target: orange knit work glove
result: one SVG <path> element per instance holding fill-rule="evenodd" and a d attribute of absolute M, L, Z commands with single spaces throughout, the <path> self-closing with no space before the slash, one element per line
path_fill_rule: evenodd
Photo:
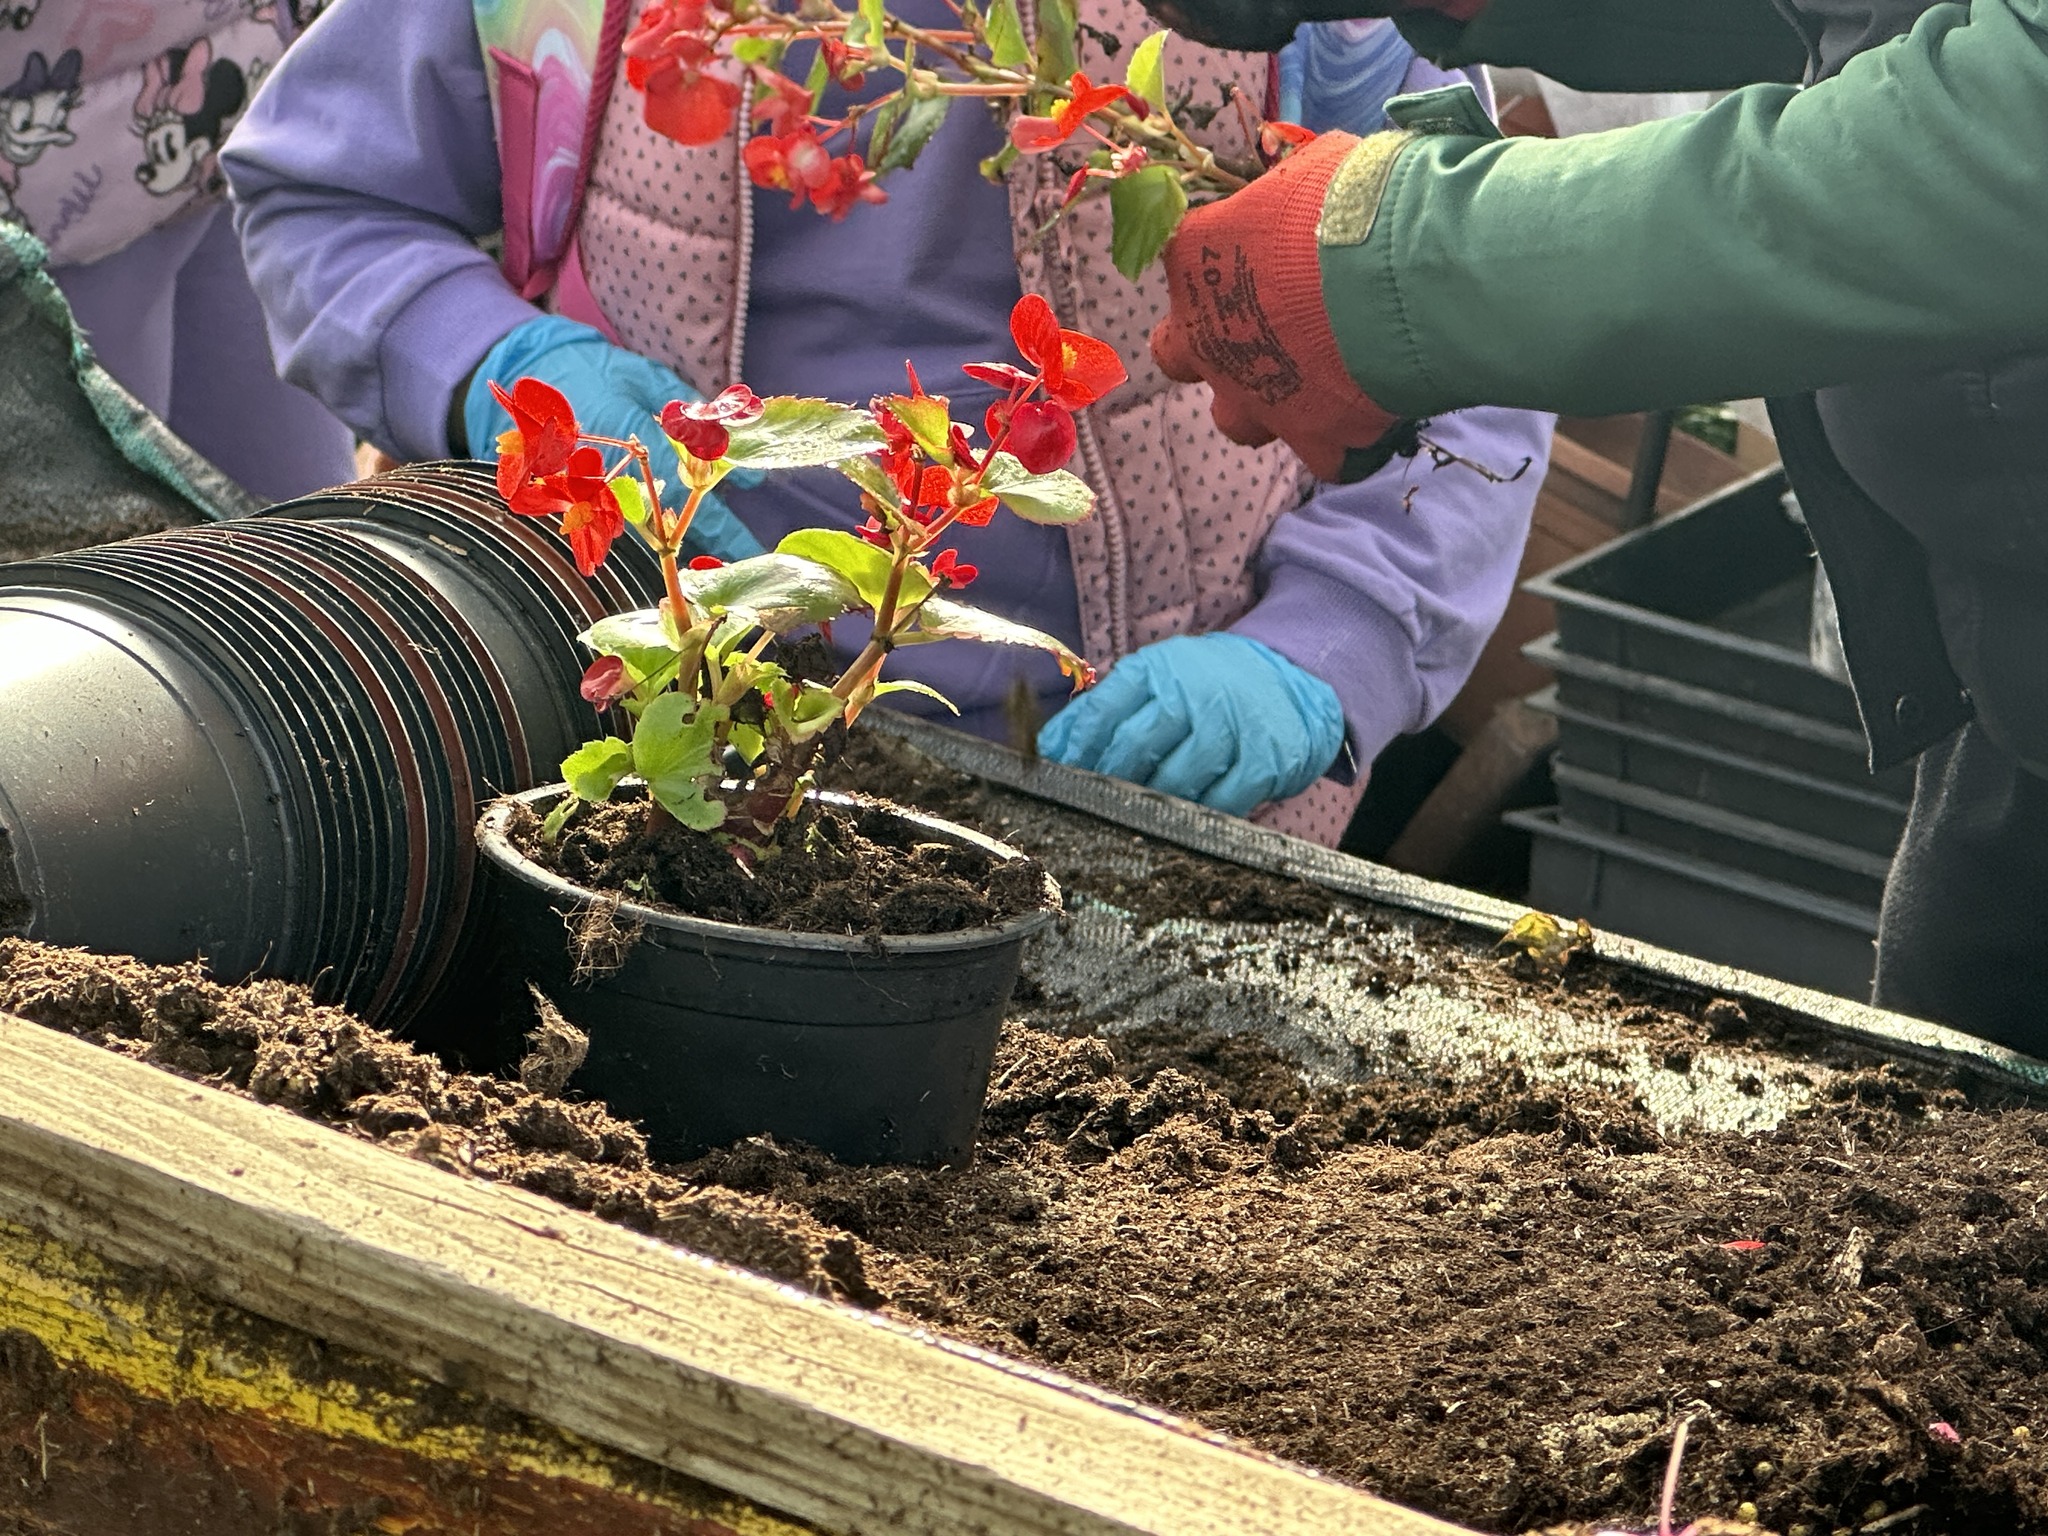
<path fill-rule="evenodd" d="M 1319 480 L 1359 480 L 1402 450 L 1413 452 L 1413 429 L 1370 399 L 1354 382 L 1343 360 L 1323 302 L 1317 229 L 1330 181 L 1361 139 L 1333 131 L 1302 147 L 1250 186 L 1216 204 L 1190 212 L 1164 252 L 1172 308 L 1152 333 L 1151 350 L 1163 373 L 1182 382 L 1207 381 L 1214 393 L 1212 412 L 1219 430 L 1234 441 L 1254 446 L 1283 438 Z"/>

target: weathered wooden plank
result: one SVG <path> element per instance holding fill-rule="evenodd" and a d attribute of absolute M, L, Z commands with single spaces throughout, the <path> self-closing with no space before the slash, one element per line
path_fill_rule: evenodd
<path fill-rule="evenodd" d="M 128 1264 L 166 1268 L 196 1290 L 522 1410 L 561 1428 L 835 1530 L 1001 1536 L 1246 1536 L 1448 1536 L 1455 1528 L 1222 1442 L 1131 1404 L 673 1250 L 516 1190 L 462 1178 L 0 1015 L 0 1215 Z"/>

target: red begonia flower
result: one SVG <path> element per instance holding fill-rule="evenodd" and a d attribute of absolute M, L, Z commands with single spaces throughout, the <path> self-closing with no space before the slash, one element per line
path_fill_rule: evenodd
<path fill-rule="evenodd" d="M 1071 410 L 1057 401 L 1029 402 L 1012 407 L 1001 401 L 990 409 L 989 431 L 997 432 L 999 415 L 1007 420 L 1009 431 L 1003 445 L 1032 474 L 1047 474 L 1066 466 L 1077 450 L 1077 429 Z"/>
<path fill-rule="evenodd" d="M 992 495 L 985 495 L 961 508 L 955 521 L 970 527 L 985 527 L 992 519 L 999 505 L 998 498 Z M 956 487 L 956 499 L 965 499 L 960 497 Z"/>
<path fill-rule="evenodd" d="M 793 192 L 791 208 L 799 207 L 816 189 L 832 179 L 832 158 L 820 142 L 815 131 L 807 123 L 792 132 L 778 135 L 757 135 L 748 141 L 742 154 L 751 180 L 760 187 Z"/>
<path fill-rule="evenodd" d="M 861 527 L 856 530 L 859 537 L 872 544 L 885 549 L 889 547 L 891 542 L 888 532 L 877 518 L 871 515 Z"/>
<path fill-rule="evenodd" d="M 978 567 L 960 562 L 956 550 L 949 548 L 942 551 L 933 561 L 930 567 L 930 574 L 942 584 L 954 587 L 963 587 L 972 583 L 979 576 Z"/>
<path fill-rule="evenodd" d="M 751 110 L 752 119 L 765 123 L 772 135 L 788 135 L 808 125 L 812 106 L 812 93 L 800 83 L 772 70 L 756 70 L 756 79 L 766 89 Z"/>
<path fill-rule="evenodd" d="M 658 418 L 665 434 L 693 458 L 710 464 L 725 456 L 730 444 L 730 427 L 748 422 L 763 414 L 764 402 L 744 383 L 731 385 L 712 398 L 697 402 L 669 401 Z"/>
<path fill-rule="evenodd" d="M 716 557 L 708 555 L 698 555 L 688 562 L 687 569 L 694 571 L 709 571 L 723 568 L 726 562 Z"/>
<path fill-rule="evenodd" d="M 875 173 L 868 170 L 860 154 L 848 154 L 830 159 L 823 181 L 810 189 L 810 199 L 817 211 L 828 216 L 835 222 L 842 221 L 854 207 L 862 203 L 881 204 L 888 200 L 886 191 L 877 184 Z"/>
<path fill-rule="evenodd" d="M 979 381 L 1013 393 L 1020 393 L 1032 387 L 1037 381 L 1035 376 L 1010 364 L 990 363 L 972 363 L 964 365 L 962 370 L 966 375 Z"/>
<path fill-rule="evenodd" d="M 1149 111 L 1146 103 L 1123 85 L 1094 85 L 1084 73 L 1077 72 L 1070 79 L 1071 97 L 1059 105 L 1050 118 L 1021 114 L 1012 121 L 1010 141 L 1021 153 L 1042 153 L 1058 147 L 1079 131 L 1089 116 L 1120 102 L 1129 102 L 1142 116 Z"/>
<path fill-rule="evenodd" d="M 1259 131 L 1259 147 L 1262 158 L 1270 165 L 1295 149 L 1313 141 L 1318 135 L 1313 131 L 1294 123 L 1279 121 L 1268 121 L 1261 124 Z"/>
<path fill-rule="evenodd" d="M 632 685 L 628 677 L 624 660 L 615 656 L 605 656 L 593 661 L 583 674 L 579 690 L 584 700 L 602 709 L 631 690 Z"/>
<path fill-rule="evenodd" d="M 719 142 L 732 130 L 743 93 L 736 83 L 667 58 L 647 66 L 631 58 L 626 62 L 629 82 L 644 92 L 644 117 L 649 128 L 685 146 L 701 146 Z"/>
<path fill-rule="evenodd" d="M 572 454 L 568 468 L 550 482 L 559 486 L 563 498 L 562 533 L 569 540 L 579 572 L 591 577 L 605 559 L 613 542 L 624 533 L 626 525 L 620 506 L 604 474 L 603 457 L 596 448 L 585 447 Z"/>
<path fill-rule="evenodd" d="M 557 473 L 565 467 L 580 435 L 572 407 L 562 392 L 534 377 L 518 379 L 509 394 L 493 380 L 488 384 L 493 397 L 510 415 L 514 426 L 497 437 L 497 482 L 501 494 L 511 503 L 536 478 Z"/>
<path fill-rule="evenodd" d="M 1021 355 L 1040 370 L 1040 378 L 1047 395 L 1070 409 L 1082 409 L 1125 382 L 1128 373 L 1114 348 L 1095 338 L 1061 327 L 1051 305 L 1040 295 L 1026 293 L 1012 310 L 1011 323 L 1013 338 Z"/>
<path fill-rule="evenodd" d="M 869 55 L 865 47 L 853 47 L 838 39 L 828 37 L 821 40 L 821 48 L 828 72 L 844 89 L 857 90 L 864 82 Z"/>

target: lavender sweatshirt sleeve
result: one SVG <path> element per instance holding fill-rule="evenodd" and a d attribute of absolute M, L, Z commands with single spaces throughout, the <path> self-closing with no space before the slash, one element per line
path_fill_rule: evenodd
<path fill-rule="evenodd" d="M 1433 421 L 1428 433 L 1441 447 L 1507 477 L 1528 460 L 1528 470 L 1511 483 L 1493 483 L 1471 469 L 1397 459 L 1359 485 L 1319 487 L 1305 504 L 1277 519 L 1259 554 L 1262 597 L 1231 629 L 1286 656 L 1333 687 L 1345 711 L 1349 757 L 1332 775 L 1347 780 L 1401 734 L 1422 730 L 1442 712 L 1463 685 L 1511 596 L 1535 501 L 1547 468 L 1553 416 L 1487 407 Z M 1380 125 L 1373 102 L 1398 58 L 1378 59 L 1393 46 L 1410 57 L 1400 88 L 1417 91 L 1470 82 L 1492 108 L 1482 74 L 1442 70 L 1408 50 L 1383 23 L 1335 23 L 1282 61 L 1283 90 L 1309 127 L 1367 132 Z"/>
<path fill-rule="evenodd" d="M 1433 469 L 1428 457 L 1393 462 L 1356 486 L 1322 486 L 1306 503 L 1276 520 L 1259 554 L 1262 597 L 1231 629 L 1269 646 L 1333 687 L 1344 709 L 1351 764 L 1366 766 L 1398 735 L 1423 729 L 1447 706 L 1467 679 L 1510 596 L 1547 461 L 1553 417 L 1527 412 L 1487 408 L 1456 413 L 1433 421 L 1428 434 L 1442 447 L 1506 477 L 1530 460 L 1528 471 L 1511 483 L 1496 484 L 1462 464 Z"/>
<path fill-rule="evenodd" d="M 295 44 L 265 82 L 221 154 L 248 269 L 267 316 L 272 347 L 284 378 L 310 391 L 371 442 L 402 458 L 442 457 L 449 451 L 446 422 L 452 394 L 499 338 L 539 312 L 514 292 L 475 240 L 501 227 L 500 176 L 487 83 L 468 0 L 339 0 Z"/>

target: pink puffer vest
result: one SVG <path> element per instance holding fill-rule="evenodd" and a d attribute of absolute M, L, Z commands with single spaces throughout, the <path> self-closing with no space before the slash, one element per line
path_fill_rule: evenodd
<path fill-rule="evenodd" d="M 1206 387 L 1174 384 L 1153 366 L 1146 338 L 1168 301 L 1162 269 L 1156 265 L 1135 285 L 1111 265 L 1108 203 L 1094 200 L 1070 214 L 1038 245 L 1031 239 L 1059 207 L 1065 182 L 1047 156 L 1022 160 L 1009 181 L 1017 257 L 1023 287 L 1051 301 L 1063 324 L 1105 339 L 1127 360 L 1132 380 L 1080 419 L 1082 471 L 1099 494 L 1098 515 L 1068 531 L 1080 603 L 1083 651 L 1100 667 L 1156 639 L 1221 628 L 1254 602 L 1253 558 L 1273 520 L 1302 501 L 1308 486 L 1298 460 L 1280 444 L 1251 450 L 1224 440 L 1210 420 Z M 619 88 L 606 107 L 580 213 L 577 250 L 566 266 L 556 302 L 565 314 L 605 322 L 625 345 L 665 361 L 707 395 L 741 375 L 751 247 L 751 190 L 740 161 L 740 139 L 690 150 L 647 129 L 637 93 Z M 1334 846 L 1364 789 L 1325 780 L 1289 801 L 1260 808 L 1254 820 Z M 1205 102 L 1233 80 L 1256 102 L 1265 100 L 1270 62 L 1263 56 L 1215 53 L 1173 36 L 1165 54 L 1169 79 L 1202 82 Z M 1113 37 L 1134 41 L 1154 29 L 1136 0 L 1082 0 L 1083 20 Z M 1122 77 L 1093 36 L 1083 33 L 1083 68 L 1097 79 Z M 1221 134 L 1239 135 L 1233 114 L 1217 114 Z"/>
<path fill-rule="evenodd" d="M 219 199 L 224 185 L 217 167 L 218 149 L 260 82 L 281 55 L 290 23 L 278 0 L 11 0 L 0 24 L 0 217 L 22 223 L 49 248 L 53 265 L 84 264 L 116 252 L 160 226 Z"/>

